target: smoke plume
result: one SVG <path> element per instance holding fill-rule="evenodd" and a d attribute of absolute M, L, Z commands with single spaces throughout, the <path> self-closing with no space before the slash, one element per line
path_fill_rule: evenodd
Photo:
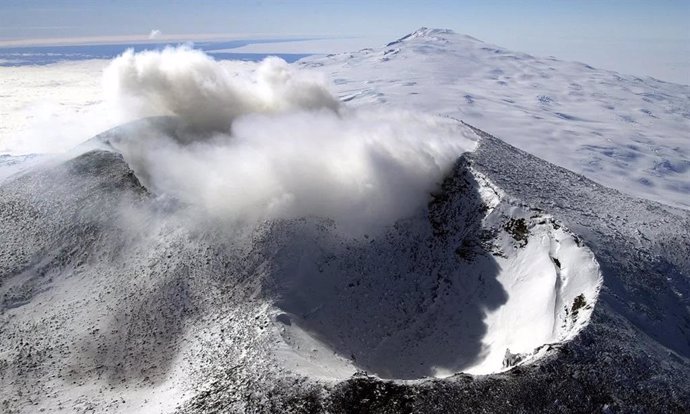
<path fill-rule="evenodd" d="M 332 218 L 344 229 L 359 233 L 411 214 L 427 202 L 429 195 L 458 156 L 476 145 L 471 134 L 454 120 L 429 115 L 372 108 L 347 109 L 330 93 L 324 75 L 295 67 L 278 58 L 268 58 L 259 63 L 216 61 L 202 52 L 185 47 L 137 53 L 129 51 L 114 60 L 105 71 L 104 84 L 108 100 L 122 112 L 124 120 L 153 116 L 173 116 L 182 127 L 174 135 L 161 129 L 133 134 L 115 145 L 145 185 L 156 194 L 173 197 L 213 217 L 247 222 L 270 219 L 314 216 Z"/>

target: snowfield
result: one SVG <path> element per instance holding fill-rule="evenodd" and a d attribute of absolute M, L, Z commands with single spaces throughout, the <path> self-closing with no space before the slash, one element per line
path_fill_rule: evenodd
<path fill-rule="evenodd" d="M 642 78 L 594 68 L 582 63 L 560 61 L 554 58 L 540 58 L 512 51 L 446 30 L 421 29 L 384 47 L 303 60 L 303 65 L 316 68 L 330 75 L 335 84 L 334 89 L 341 99 L 351 105 L 386 104 L 455 117 L 493 134 L 519 148 L 555 164 L 636 196 L 686 208 L 690 207 L 690 86 L 669 83 L 650 78 Z"/>
<path fill-rule="evenodd" d="M 513 53 L 446 30 L 421 29 L 381 49 L 309 58 L 293 66 L 272 58 L 261 63 L 219 62 L 186 47 L 124 55 L 106 66 L 104 82 L 108 94 L 79 115 L 81 104 L 53 113 L 69 125 L 82 121 L 68 142 L 54 141 L 65 129 L 3 130 L 3 146 L 40 154 L 3 154 L 0 159 L 0 402 L 3 412 L 139 412 L 143 413 L 310 412 L 684 412 L 690 408 L 690 238 L 688 139 L 690 91 L 688 87 L 597 70 L 583 65 Z M 91 137 L 81 136 L 97 125 L 115 127 Z M 19 102 L 23 87 L 12 81 L 12 95 Z M 2 110 L 15 117 L 18 106 Z M 324 73 L 335 83 L 333 96 Z"/>

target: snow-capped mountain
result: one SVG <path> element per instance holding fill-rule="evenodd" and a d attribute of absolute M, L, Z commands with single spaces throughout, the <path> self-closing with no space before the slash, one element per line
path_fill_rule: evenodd
<path fill-rule="evenodd" d="M 329 74 L 341 99 L 352 105 L 389 104 L 446 115 L 461 119 L 543 159 L 633 195 L 686 208 L 690 207 L 690 152 L 688 148 L 690 125 L 690 86 L 670 83 L 597 69 L 583 63 L 561 61 L 554 58 L 541 58 L 509 50 L 448 30 L 422 28 L 382 48 L 366 49 L 357 52 L 304 59 L 304 64 Z"/>
<path fill-rule="evenodd" d="M 538 156 L 573 151 L 606 139 L 593 132 L 611 131 L 611 148 L 624 146 L 620 121 L 591 108 L 593 96 L 604 91 L 629 104 L 636 79 L 566 63 L 514 54 L 445 30 L 421 29 L 378 50 L 308 59 L 300 65 L 332 73 L 344 105 L 319 107 L 308 92 L 324 95 L 317 82 L 299 80 L 283 66 L 256 69 L 266 75 L 246 106 L 233 106 L 231 132 L 202 130 L 196 105 L 173 106 L 175 117 L 146 118 L 105 132 L 59 157 L 3 157 L 0 186 L 0 405 L 5 412 L 370 412 L 683 412 L 690 398 L 690 212 L 615 190 L 503 142 L 514 140 Z M 664 98 L 654 106 L 660 113 L 657 152 L 638 148 L 637 164 L 685 150 L 672 134 L 688 121 L 682 113 L 683 94 L 658 81 L 638 81 Z M 187 99 L 197 93 L 218 103 L 237 90 L 202 56 L 185 54 L 201 69 L 183 81 Z M 237 195 L 254 196 L 246 184 L 266 186 L 273 209 L 253 222 L 218 213 L 218 203 L 238 204 Z M 364 220 L 365 231 L 349 231 L 338 216 L 313 213 L 335 211 L 327 202 L 344 189 L 353 189 L 341 203 L 357 200 L 351 209 L 381 218 L 378 223 Z M 256 161 L 270 160 L 285 167 L 270 175 L 271 167 L 227 169 L 209 154 L 231 155 L 238 151 Z M 350 141 L 347 148 L 327 140 L 305 157 L 296 157 L 289 148 L 304 148 L 297 137 L 314 131 Z M 367 203 L 369 198 L 422 203 L 395 216 L 374 214 L 386 203 Z M 654 181 L 669 187 L 667 202 L 682 202 L 673 186 L 688 176 L 685 169 Z M 294 184 L 305 175 L 329 184 L 299 192 Z M 511 91 L 511 103 L 488 97 L 488 84 Z M 539 88 L 551 101 L 517 102 Z M 614 165 L 606 162 L 594 176 L 605 183 Z M 553 142 L 555 132 L 571 128 L 576 138 Z M 635 177 L 618 180 L 625 192 L 636 193 Z M 167 95 L 156 95 L 158 82 L 146 91 L 158 107 Z M 427 116 L 376 110 L 400 108 L 431 113 Z M 316 206 L 300 216 L 282 206 Z M 438 173 L 439 181 L 425 194 L 425 179 Z M 114 67 L 131 81 L 134 65 Z M 459 151 L 448 166 L 438 152 Z M 250 134 L 268 127 L 272 140 Z M 571 92 L 576 77 L 584 97 Z M 278 145 L 280 158 L 266 156 Z M 265 211 L 263 198 L 251 209 Z M 641 135 L 654 133 L 637 122 Z M 537 146 L 539 133 L 551 140 Z M 614 86 L 599 82 L 618 76 Z M 301 195 L 310 202 L 289 204 Z M 588 101 L 591 120 L 582 117 Z M 308 112 L 293 103 L 298 102 L 308 102 Z M 212 182 L 208 192 L 194 187 Z M 410 131 L 426 144 L 416 145 Z M 554 160 L 567 165 L 571 157 Z"/>

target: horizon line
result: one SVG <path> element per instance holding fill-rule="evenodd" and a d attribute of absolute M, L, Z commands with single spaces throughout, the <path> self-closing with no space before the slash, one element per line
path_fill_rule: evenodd
<path fill-rule="evenodd" d="M 312 38 L 331 38 L 335 39 L 353 37 L 343 35 L 293 34 L 263 33 L 196 33 L 192 34 L 162 34 L 152 39 L 149 34 L 123 35 L 86 36 L 72 37 L 46 38 L 36 38 L 4 40 L 0 39 L 0 48 L 38 47 L 45 46 L 68 46 L 140 43 L 154 44 L 168 42 L 218 41 L 247 40 L 284 40 L 288 41 L 305 40 L 305 37 Z"/>

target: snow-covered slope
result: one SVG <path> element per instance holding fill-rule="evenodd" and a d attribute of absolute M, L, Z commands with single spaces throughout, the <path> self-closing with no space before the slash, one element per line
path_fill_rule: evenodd
<path fill-rule="evenodd" d="M 342 99 L 352 105 L 389 104 L 456 117 L 502 138 L 507 142 L 553 163 L 589 177 L 600 183 L 634 195 L 686 208 L 690 206 L 690 86 L 642 78 L 594 68 L 582 63 L 560 61 L 553 58 L 540 58 L 504 49 L 452 31 L 423 28 L 384 47 L 322 57 L 307 58 L 303 63 L 328 73 L 335 82 L 334 88 Z"/>
<path fill-rule="evenodd" d="M 688 318 L 690 215 L 685 211 L 629 197 L 523 153 L 478 130 L 479 149 L 462 157 L 423 210 L 372 236 L 345 236 L 331 220 L 316 218 L 274 220 L 257 227 L 248 236 L 216 221 L 201 223 L 185 207 L 147 192 L 120 155 L 105 147 L 8 178 L 0 188 L 2 235 L 1 387 L 6 412 L 67 409 L 79 412 L 246 412 L 358 411 L 364 406 L 372 412 L 456 412 L 481 408 L 497 412 L 545 409 L 555 400 L 577 412 L 603 408 L 677 410 L 688 397 Z M 367 374 L 417 381 L 386 382 Z M 474 379 L 457 371 L 495 374 Z"/>

